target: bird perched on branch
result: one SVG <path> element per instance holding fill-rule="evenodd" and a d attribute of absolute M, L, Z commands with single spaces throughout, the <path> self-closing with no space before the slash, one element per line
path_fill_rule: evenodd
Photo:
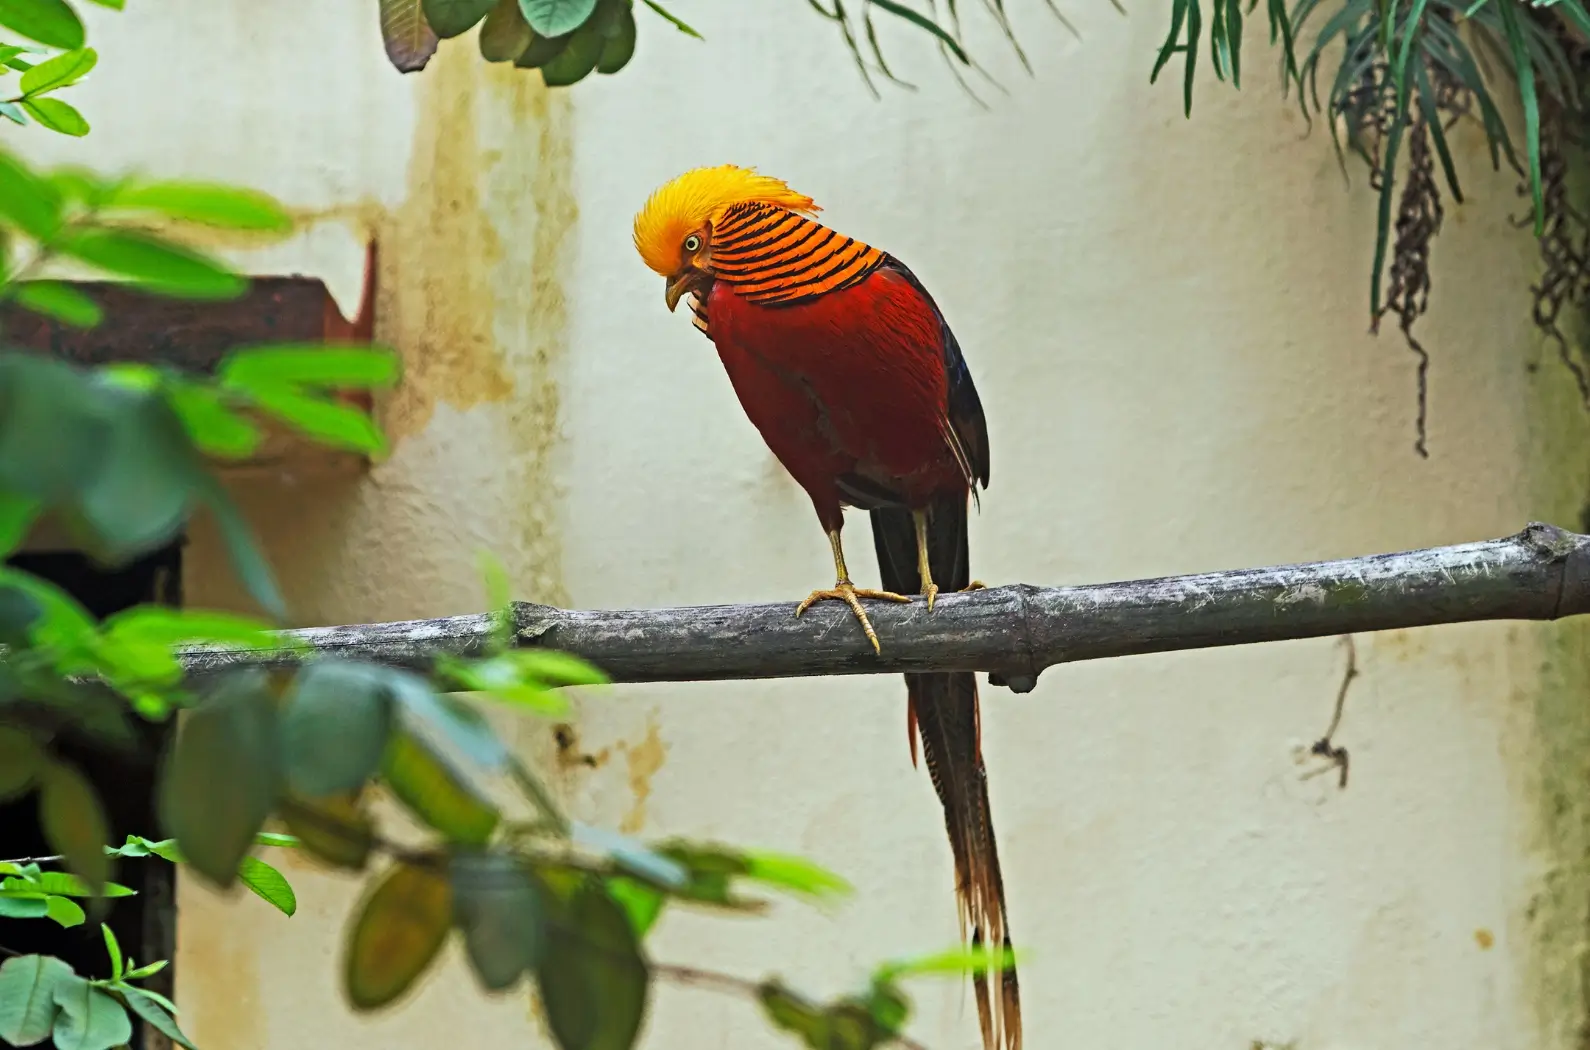
<path fill-rule="evenodd" d="M 988 436 L 983 410 L 962 352 L 938 308 L 918 279 L 897 258 L 815 222 L 816 204 L 780 180 L 727 164 L 693 170 L 656 189 L 634 219 L 634 242 L 645 264 L 665 278 L 665 300 L 670 312 L 688 295 L 696 326 L 713 341 L 740 401 L 772 452 L 810 497 L 830 543 L 837 577 L 834 587 L 815 590 L 796 608 L 798 616 L 818 601 L 845 601 L 876 650 L 882 651 L 861 599 L 907 602 L 922 594 L 930 614 L 940 589 L 970 590 L 967 509 L 989 477 Z M 1010 947 L 1006 907 L 981 753 L 977 687 L 972 673 L 908 674 L 908 732 L 914 764 L 918 740 L 943 807 L 954 859 L 961 919 L 975 945 L 999 951 Z M 991 996 L 987 977 L 973 977 L 984 1047 L 1019 1050 L 1021 1040 L 1019 993 L 1015 969 L 993 976 L 999 987 Z M 840 539 L 845 505 L 869 511 L 884 591 L 857 587 L 849 575 Z"/>

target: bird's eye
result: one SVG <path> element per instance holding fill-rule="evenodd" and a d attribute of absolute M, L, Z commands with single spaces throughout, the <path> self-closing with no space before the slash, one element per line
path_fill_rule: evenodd
<path fill-rule="evenodd" d="M 683 245 L 684 249 L 688 252 L 696 252 L 701 248 L 702 242 L 699 236 L 692 234 L 685 239 Z"/>

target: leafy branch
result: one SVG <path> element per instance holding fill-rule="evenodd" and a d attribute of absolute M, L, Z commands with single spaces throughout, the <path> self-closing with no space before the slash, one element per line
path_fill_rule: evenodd
<path fill-rule="evenodd" d="M 1415 451 L 1425 457 L 1429 355 L 1412 330 L 1429 306 L 1431 245 L 1443 225 L 1442 187 L 1459 204 L 1464 198 L 1448 136 L 1458 121 L 1477 122 L 1487 141 L 1491 167 L 1519 173 L 1530 208 L 1526 225 L 1540 243 L 1546 273 L 1535 287 L 1535 323 L 1559 346 L 1560 356 L 1590 408 L 1590 376 L 1558 323 L 1565 303 L 1590 309 L 1590 281 L 1583 263 L 1590 240 L 1590 225 L 1562 191 L 1561 157 L 1587 137 L 1583 70 L 1590 55 L 1590 10 L 1582 0 L 1293 0 L 1265 0 L 1271 46 L 1279 44 L 1282 93 L 1293 92 L 1306 120 L 1323 117 L 1346 175 L 1346 154 L 1359 156 L 1369 170 L 1368 184 L 1377 197 L 1369 302 L 1372 327 L 1393 314 L 1416 363 Z M 1183 56 L 1183 110 L 1190 117 L 1203 23 L 1201 0 L 1173 0 L 1171 27 L 1149 77 L 1155 81 L 1174 55 Z M 1241 0 L 1212 0 L 1210 62 L 1217 77 L 1239 87 L 1243 25 Z M 1510 128 L 1496 99 L 1500 88 L 1518 91 L 1523 127 Z M 1322 99 L 1319 75 L 1328 55 L 1336 62 Z M 1313 22 L 1320 23 L 1311 46 L 1299 56 L 1300 41 Z"/>

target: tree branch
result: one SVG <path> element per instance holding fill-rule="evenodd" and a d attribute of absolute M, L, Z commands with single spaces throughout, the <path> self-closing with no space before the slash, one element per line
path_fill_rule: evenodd
<path fill-rule="evenodd" d="M 1514 536 L 1482 542 L 1341 560 L 1072 587 L 1014 585 L 940 596 L 931 615 L 920 600 L 904 605 L 870 602 L 869 613 L 884 643 L 876 656 L 848 610 L 838 602 L 821 603 L 797 620 L 792 603 L 621 610 L 565 610 L 523 602 L 513 607 L 520 644 L 552 647 L 583 656 L 620 682 L 735 680 L 839 674 L 982 670 L 1018 692 L 1029 691 L 1041 670 L 1058 663 L 1140 654 L 1483 620 L 1549 620 L 1590 611 L 1590 537 L 1535 523 Z M 467 655 L 483 652 L 493 626 L 487 614 L 419 621 L 307 629 L 286 633 L 316 655 L 344 656 L 424 670 L 440 652 Z M 184 663 L 195 677 L 238 665 L 292 666 L 302 657 L 286 648 L 264 652 L 212 649 L 188 650 Z"/>

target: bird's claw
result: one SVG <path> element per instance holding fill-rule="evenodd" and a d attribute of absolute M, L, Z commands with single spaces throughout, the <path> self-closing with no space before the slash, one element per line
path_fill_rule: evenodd
<path fill-rule="evenodd" d="M 941 592 L 940 588 L 935 584 L 929 581 L 922 593 L 926 599 L 927 612 L 932 613 L 936 598 Z M 986 585 L 980 581 L 974 580 L 958 593 L 964 593 L 982 589 L 986 589 Z"/>
<path fill-rule="evenodd" d="M 828 600 L 845 601 L 859 622 L 877 654 L 881 655 L 881 647 L 875 631 L 860 602 L 864 598 L 902 603 L 909 603 L 910 597 L 887 591 L 858 588 L 848 581 L 841 581 L 833 588 L 815 590 L 798 605 L 795 616 L 799 617 L 812 605 L 819 601 Z"/>

